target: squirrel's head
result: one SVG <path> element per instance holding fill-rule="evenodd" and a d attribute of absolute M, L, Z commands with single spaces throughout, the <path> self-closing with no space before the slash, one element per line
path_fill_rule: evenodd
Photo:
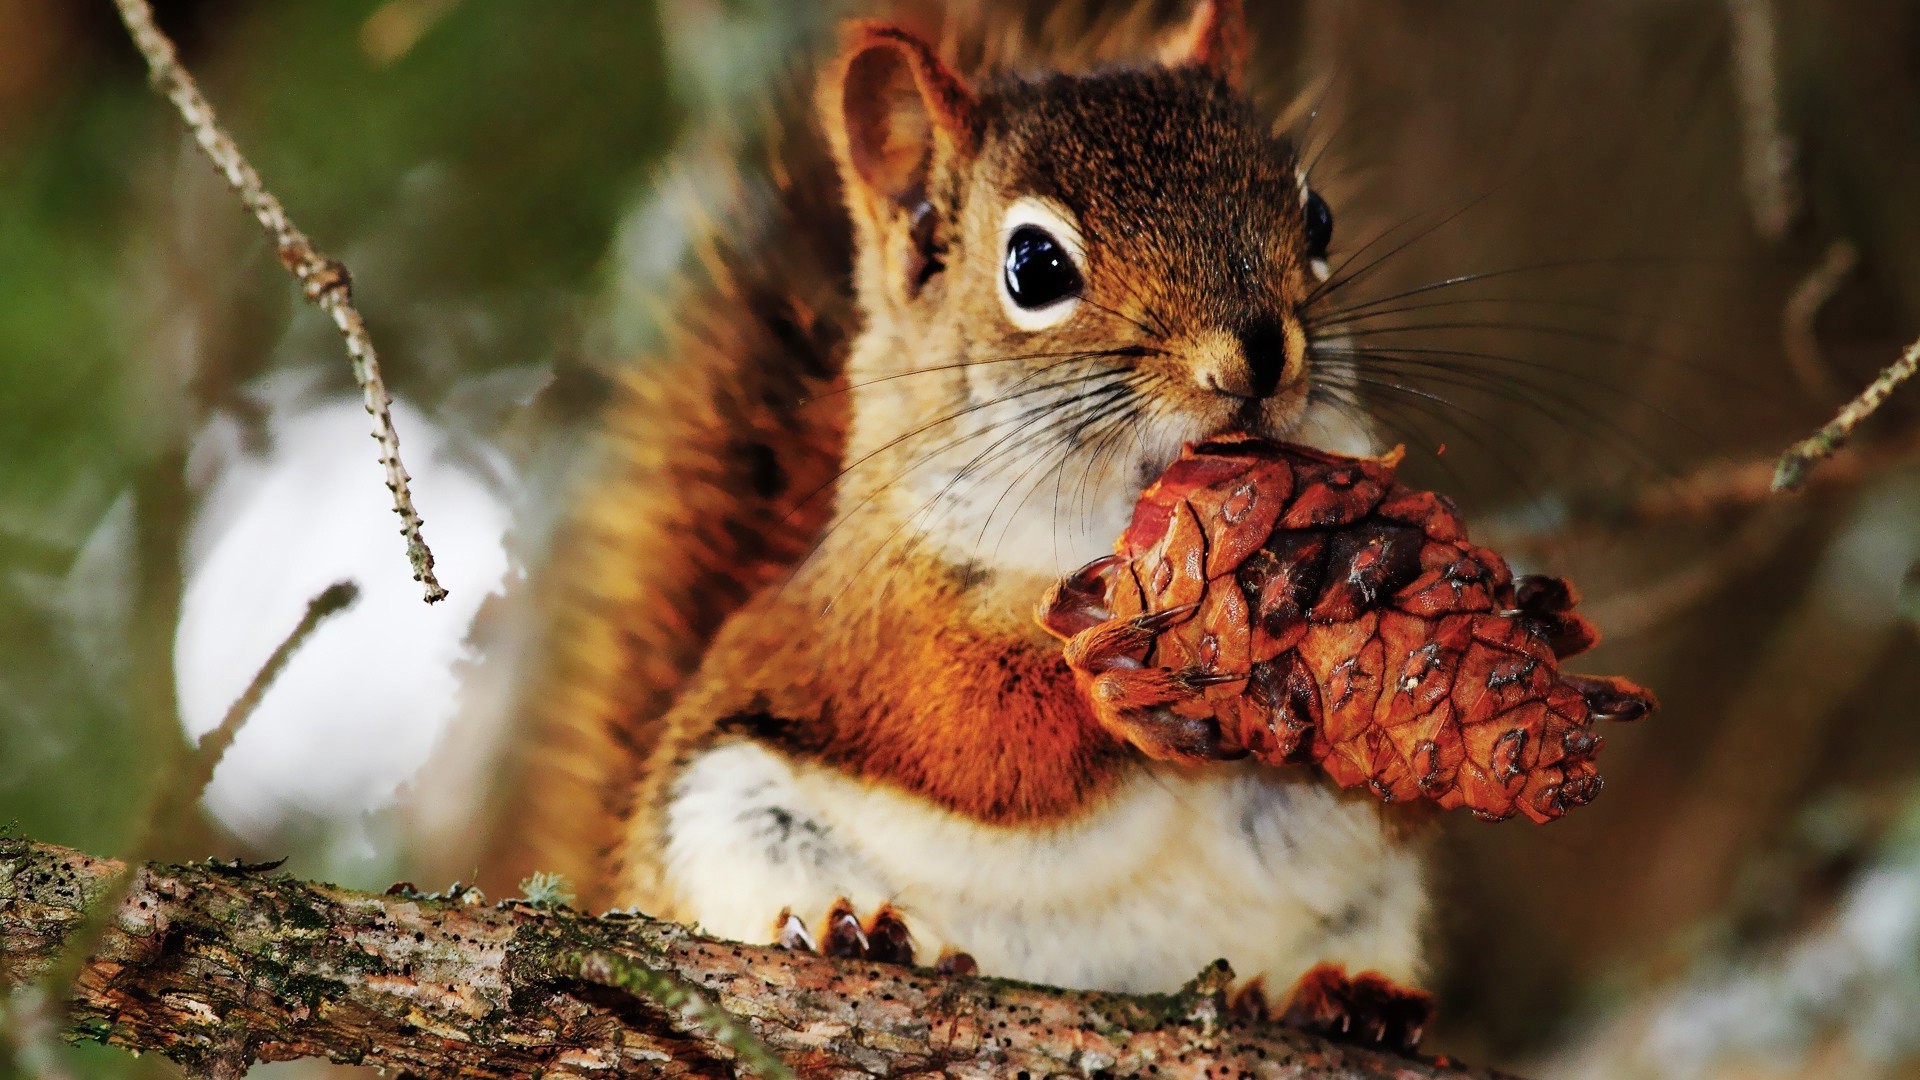
<path fill-rule="evenodd" d="M 981 551 L 966 558 L 995 560 L 991 549 L 1032 543 L 1019 519 L 1053 538 L 1028 564 L 1054 571 L 1111 543 L 1138 493 L 1190 441 L 1231 429 L 1314 440 L 1321 407 L 1302 310 L 1325 275 L 1333 218 L 1308 185 L 1291 144 L 1262 119 L 1244 88 L 1249 35 L 1236 0 L 1206 0 L 1139 66 L 1089 72 L 991 76 L 974 85 L 946 64 L 930 43 L 894 25 L 857 23 L 821 90 L 821 108 L 856 233 L 856 288 L 867 323 L 849 368 L 856 398 L 852 457 L 877 460 L 848 476 L 850 491 L 897 488 L 925 534 L 956 530 Z"/>

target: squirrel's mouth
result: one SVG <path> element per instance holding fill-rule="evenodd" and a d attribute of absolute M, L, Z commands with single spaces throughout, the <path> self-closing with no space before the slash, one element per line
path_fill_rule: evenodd
<path fill-rule="evenodd" d="M 1274 394 L 1256 398 L 1230 398 L 1221 403 L 1228 407 L 1215 414 L 1225 413 L 1219 420 L 1202 425 L 1196 437 L 1204 439 L 1237 432 L 1241 432 L 1271 439 L 1290 439 L 1306 422 L 1309 403 L 1306 387 L 1303 382 L 1279 388 Z"/>
<path fill-rule="evenodd" d="M 1265 398 L 1237 399 L 1216 403 L 1201 422 L 1191 426 L 1191 437 L 1182 441 L 1197 442 L 1238 432 L 1335 452 L 1362 455 L 1377 452 L 1375 432 L 1351 410 L 1343 411 L 1315 401 L 1304 381 Z"/>

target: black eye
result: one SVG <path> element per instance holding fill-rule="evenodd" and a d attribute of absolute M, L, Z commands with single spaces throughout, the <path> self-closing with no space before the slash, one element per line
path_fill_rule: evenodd
<path fill-rule="evenodd" d="M 1306 253 L 1311 259 L 1326 259 L 1333 232 L 1333 218 L 1330 208 L 1317 192 L 1308 191 L 1304 205 Z"/>
<path fill-rule="evenodd" d="M 1022 308 L 1031 310 L 1045 307 L 1079 292 L 1082 287 L 1081 276 L 1062 244 L 1045 230 L 1033 225 L 1022 225 L 1009 237 L 1004 266 L 1005 283 L 1009 296 Z"/>

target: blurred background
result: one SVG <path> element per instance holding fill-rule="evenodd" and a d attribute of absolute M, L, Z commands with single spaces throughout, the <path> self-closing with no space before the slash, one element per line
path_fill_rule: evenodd
<path fill-rule="evenodd" d="M 1572 575 L 1609 641 L 1580 667 L 1628 673 L 1661 693 L 1665 709 L 1640 727 L 1609 732 L 1604 798 L 1553 827 L 1447 820 L 1436 856 L 1436 1051 L 1549 1077 L 1920 1076 L 1920 465 L 1912 399 L 1897 398 L 1803 496 L 1767 495 L 1772 455 L 1822 422 L 1920 329 L 1920 9 L 1899 0 L 1420 0 L 1255 2 L 1263 89 L 1318 105 L 1300 136 L 1338 221 L 1333 256 L 1387 257 L 1349 290 L 1384 361 L 1369 405 L 1409 453 L 1411 479 L 1459 496 L 1477 533 L 1524 568 Z M 136 843 L 151 790 L 193 735 L 209 729 L 318 590 L 351 577 L 366 595 L 300 653 L 224 762 L 192 828 L 159 839 L 159 857 L 288 857 L 292 873 L 364 887 L 491 878 L 481 864 L 513 747 L 512 690 L 532 648 L 527 600 L 614 371 L 643 359 L 692 241 L 692 209 L 739 184 L 727 150 L 751 140 L 770 88 L 800 69 L 843 8 L 750 0 L 506 3 L 495 0 L 196 0 L 155 5 L 224 120 L 303 228 L 348 266 L 383 359 L 419 504 L 452 600 L 427 609 L 410 578 L 342 349 L 156 96 L 106 0 L 0 0 L 0 822 L 35 838 L 112 855 Z M 61 1063 L 74 1076 L 173 1075 L 167 1063 L 87 1046 Z"/>

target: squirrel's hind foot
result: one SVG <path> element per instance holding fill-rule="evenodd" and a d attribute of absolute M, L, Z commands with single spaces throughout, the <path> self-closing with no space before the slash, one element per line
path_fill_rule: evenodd
<path fill-rule="evenodd" d="M 1272 1020 L 1334 1040 L 1384 1049 L 1404 1055 L 1413 1055 L 1436 1010 L 1432 996 L 1424 991 L 1399 985 L 1372 970 L 1350 977 L 1342 966 L 1322 963 L 1309 970 L 1295 984 L 1284 1006 Z M 1242 994 L 1233 1003 L 1244 1016 L 1249 1005 Z"/>

